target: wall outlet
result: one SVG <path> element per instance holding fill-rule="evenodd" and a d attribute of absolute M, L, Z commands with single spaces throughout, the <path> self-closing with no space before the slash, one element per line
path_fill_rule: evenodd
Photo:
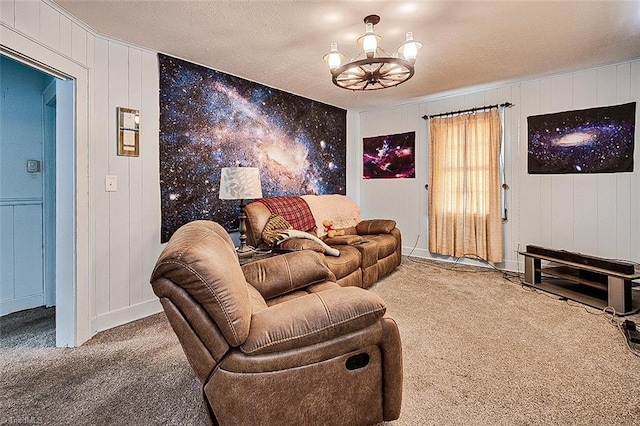
<path fill-rule="evenodd" d="M 520 242 L 514 242 L 513 245 L 513 249 L 515 253 L 516 251 L 516 253 L 520 251 Z"/>

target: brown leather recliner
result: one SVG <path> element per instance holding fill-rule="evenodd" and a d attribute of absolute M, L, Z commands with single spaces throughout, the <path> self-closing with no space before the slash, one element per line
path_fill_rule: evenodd
<path fill-rule="evenodd" d="M 173 235 L 160 256 L 151 277 L 151 283 L 195 373 L 201 382 L 210 424 L 233 425 L 284 424 L 365 425 L 399 418 L 402 395 L 402 361 L 400 337 L 395 322 L 385 314 L 385 303 L 375 294 L 358 287 L 341 287 L 335 283 L 335 277 L 316 252 L 305 250 L 272 257 L 239 267 L 232 239 L 219 224 L 207 221 L 195 221 L 182 227 Z"/>

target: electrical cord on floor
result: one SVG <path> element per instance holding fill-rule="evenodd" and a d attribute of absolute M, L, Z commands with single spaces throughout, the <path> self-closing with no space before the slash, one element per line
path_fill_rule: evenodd
<path fill-rule="evenodd" d="M 566 302 L 568 306 L 578 308 L 582 308 L 586 312 L 591 315 L 599 316 L 602 315 L 619 331 L 624 338 L 627 344 L 627 348 L 635 355 L 640 357 L 640 353 L 631 348 L 629 341 L 629 337 L 623 329 L 623 324 L 625 324 L 628 320 L 620 321 L 617 320 L 617 311 L 612 306 L 607 306 L 601 310 L 595 310 L 584 305 L 567 300 Z"/>
<path fill-rule="evenodd" d="M 522 281 L 520 286 L 524 289 L 528 288 L 529 290 L 541 295 L 547 296 L 556 300 L 564 300 L 567 305 L 574 308 L 580 308 L 591 315 L 600 316 L 602 315 L 609 320 L 607 321 L 611 324 L 619 331 L 623 338 L 628 351 L 633 355 L 640 358 L 640 344 L 634 344 L 630 343 L 630 338 L 627 333 L 623 330 L 623 325 L 626 321 L 618 321 L 616 309 L 608 305 L 601 310 L 596 310 L 585 305 L 584 305 L 562 296 L 557 296 L 540 290 Z M 547 277 L 544 279 L 562 281 L 561 279 L 553 277 Z"/>
<path fill-rule="evenodd" d="M 407 256 L 408 259 L 411 260 L 411 256 L 415 249 L 416 249 L 420 236 L 420 234 L 418 234 L 415 241 L 414 245 L 411 250 Z"/>
<path fill-rule="evenodd" d="M 626 320 L 621 323 L 617 323 L 618 328 L 621 333 L 625 336 L 627 344 L 628 349 L 636 356 L 640 357 L 640 334 L 637 329 L 637 323 L 627 320 Z"/>
<path fill-rule="evenodd" d="M 606 318 L 607 311 L 610 311 L 610 315 L 609 320 L 612 325 L 619 331 L 623 338 L 625 342 L 627 348 L 630 353 L 635 356 L 640 358 L 640 344 L 633 344 L 633 348 L 631 342 L 630 331 L 623 326 L 627 324 L 627 320 L 623 321 L 618 321 L 616 318 L 616 312 L 614 308 L 608 306 L 603 309 L 601 314 L 604 314 Z M 624 331 L 627 330 L 627 332 Z"/>
<path fill-rule="evenodd" d="M 616 317 L 617 313 L 614 307 L 608 306 L 599 311 L 582 304 L 573 301 L 563 296 L 558 296 L 539 290 L 528 284 L 523 282 L 522 288 L 528 287 L 530 291 L 532 291 L 540 295 L 544 295 L 556 300 L 564 300 L 567 305 L 574 308 L 580 308 L 590 315 L 600 316 L 602 315 L 607 318 L 609 323 L 613 325 L 619 331 L 623 338 L 628 351 L 633 355 L 640 358 L 640 344 L 632 344 L 628 335 L 623 329 L 623 325 L 626 321 L 618 321 Z"/>

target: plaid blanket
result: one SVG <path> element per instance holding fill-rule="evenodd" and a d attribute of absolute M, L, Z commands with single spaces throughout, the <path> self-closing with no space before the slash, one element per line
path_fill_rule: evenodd
<path fill-rule="evenodd" d="M 296 230 L 307 232 L 313 230 L 316 225 L 315 220 L 307 203 L 300 196 L 292 196 L 290 197 L 280 197 L 262 198 L 254 200 L 264 204 L 272 214 L 277 214 L 281 216 Z"/>

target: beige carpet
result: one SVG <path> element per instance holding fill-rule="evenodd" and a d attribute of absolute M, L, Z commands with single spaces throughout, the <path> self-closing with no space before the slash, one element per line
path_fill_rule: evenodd
<path fill-rule="evenodd" d="M 415 262 L 405 259 L 399 270 L 373 288 L 387 303 L 389 312 L 399 324 L 403 341 L 405 390 L 402 415 L 397 425 L 627 425 L 640 424 L 640 359 L 627 350 L 624 338 L 605 316 L 588 313 L 597 311 L 532 292 L 503 279 L 500 272 L 478 272 L 486 270 L 432 262 Z"/>
<path fill-rule="evenodd" d="M 608 316 L 599 315 L 597 311 L 526 290 L 503 279 L 502 274 L 484 269 L 404 259 L 403 263 L 395 272 L 371 288 L 387 302 L 389 312 L 399 323 L 404 349 L 404 398 L 401 419 L 388 425 L 565 425 L 640 424 L 640 358 L 630 353 L 621 334 Z M 204 415 L 199 386 L 164 315 L 159 314 L 100 334 L 78 349 L 47 348 L 32 342 L 14 346 L 0 344 L 0 424 L 24 423 L 54 425 L 204 425 Z"/>

